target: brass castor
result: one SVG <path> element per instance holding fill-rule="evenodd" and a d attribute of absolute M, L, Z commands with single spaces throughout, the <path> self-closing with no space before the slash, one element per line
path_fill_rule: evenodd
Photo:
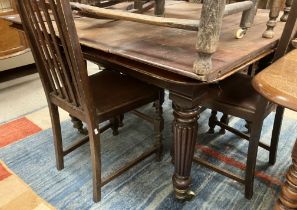
<path fill-rule="evenodd" d="M 241 28 L 237 30 L 235 34 L 235 38 L 238 39 L 239 39 L 243 38 L 247 31 L 247 29 L 246 29 Z"/>
<path fill-rule="evenodd" d="M 196 195 L 192 190 L 188 190 L 186 193 L 186 200 L 189 201 L 193 199 Z"/>
<path fill-rule="evenodd" d="M 175 196 L 178 200 L 183 202 L 192 200 L 196 195 L 193 191 L 189 189 L 187 190 L 181 190 L 175 189 L 175 191 L 179 194 Z"/>

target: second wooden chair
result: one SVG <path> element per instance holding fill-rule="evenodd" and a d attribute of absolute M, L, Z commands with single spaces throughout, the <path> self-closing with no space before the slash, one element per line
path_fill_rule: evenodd
<path fill-rule="evenodd" d="M 17 0 L 19 11 L 25 31 L 30 41 L 31 47 L 38 69 L 47 99 L 51 117 L 55 149 L 57 170 L 64 169 L 64 156 L 68 154 L 89 140 L 90 145 L 93 179 L 93 198 L 95 202 L 101 200 L 101 187 L 124 172 L 134 165 L 155 152 L 160 160 L 161 157 L 162 147 L 161 141 L 162 137 L 161 132 L 163 128 L 162 110 L 163 96 L 163 90 L 148 84 L 143 83 L 126 75 L 120 73 L 111 69 L 105 70 L 88 77 L 86 66 L 78 38 L 69 2 L 69 0 Z M 137 115 L 152 123 L 154 127 L 154 137 L 155 141 L 150 148 L 145 151 L 139 156 L 104 179 L 101 176 L 101 156 L 100 133 L 104 131 L 106 127 L 99 127 L 99 123 L 112 119 L 126 112 L 127 112 L 151 102 L 155 102 L 156 113 L 152 116 L 148 116 L 138 112 Z M 86 123 L 88 132 L 87 136 L 70 147 L 66 149 L 63 147 L 58 107 L 62 108 L 69 113 L 79 126 L 76 126 L 81 130 L 82 121 Z"/>
<path fill-rule="evenodd" d="M 234 133 L 240 137 L 249 141 L 246 166 L 245 171 L 245 177 L 241 177 L 228 171 L 219 168 L 195 156 L 195 161 L 208 167 L 245 185 L 245 197 L 251 199 L 253 195 L 253 187 L 258 148 L 259 146 L 269 151 L 269 162 L 271 165 L 275 163 L 280 130 L 284 111 L 284 107 L 277 106 L 274 122 L 270 146 L 260 142 L 260 138 L 263 122 L 267 115 L 275 109 L 275 105 L 259 95 L 258 91 L 255 91 L 251 83 L 252 77 L 239 73 L 217 83 L 217 87 L 218 93 L 217 97 L 206 102 L 206 103 L 202 105 L 213 110 L 209 122 L 210 127 L 209 132 L 213 134 L 215 125 L 220 126 L 222 135 L 227 130 Z M 276 60 L 285 55 L 292 38 L 295 37 L 296 31 L 295 22 L 293 20 L 297 14 L 297 3 L 293 9 L 292 9 L 288 20 L 285 26 L 284 31 L 280 40 L 273 59 Z M 228 126 L 228 114 L 245 120 L 250 124 L 248 133 L 241 132 L 232 127 Z M 216 118 L 217 111 L 223 112 L 224 114 L 220 121 Z"/>

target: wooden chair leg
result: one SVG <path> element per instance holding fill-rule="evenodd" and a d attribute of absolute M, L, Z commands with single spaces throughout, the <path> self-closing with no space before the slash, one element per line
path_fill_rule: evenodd
<path fill-rule="evenodd" d="M 228 115 L 224 113 L 220 120 L 220 122 L 226 124 L 227 126 L 229 122 L 229 118 Z M 225 129 L 221 127 L 220 131 L 218 132 L 221 134 L 225 134 L 226 133 Z"/>
<path fill-rule="evenodd" d="M 49 110 L 51 118 L 52 127 L 54 143 L 55 151 L 56 163 L 56 167 L 58 170 L 62 170 L 64 167 L 64 162 L 63 147 L 61 131 L 60 120 L 59 116 L 58 107 L 57 106 L 53 104 L 49 104 Z"/>
<path fill-rule="evenodd" d="M 124 125 L 123 121 L 124 119 L 124 114 L 122 114 L 118 116 L 119 122 L 119 127 L 123 127 Z"/>
<path fill-rule="evenodd" d="M 214 129 L 216 125 L 215 121 L 216 122 L 218 120 L 216 114 L 217 116 L 217 111 L 213 110 L 212 109 L 211 115 L 209 119 L 208 126 L 209 124 L 209 128 L 208 133 L 212 134 L 214 133 Z"/>
<path fill-rule="evenodd" d="M 273 165 L 276 161 L 277 151 L 277 149 L 279 138 L 282 122 L 283 119 L 284 109 L 283 107 L 278 106 L 276 112 L 274 121 L 274 125 L 273 128 L 271 141 L 269 155 L 269 164 Z"/>
<path fill-rule="evenodd" d="M 162 113 L 163 113 L 162 105 L 164 101 L 164 92 L 165 91 L 161 90 L 159 95 L 159 99 L 155 101 L 155 109 L 154 128 L 155 137 L 156 145 L 157 149 L 158 147 L 157 156 L 157 160 L 161 162 L 163 150 L 162 139 L 162 132 L 164 128 L 164 121 Z"/>
<path fill-rule="evenodd" d="M 259 136 L 258 138 L 254 137 L 255 138 L 250 138 L 248 150 L 247 161 L 246 167 L 245 184 L 245 196 L 247 199 L 251 199 L 253 195 L 253 187 L 255 172 L 255 170 L 257 155 L 259 140 Z M 252 128 L 251 136 L 252 135 L 257 135 L 258 137 L 260 131 L 258 131 Z M 258 124 L 260 123 L 256 123 L 254 124 Z"/>
<path fill-rule="evenodd" d="M 101 156 L 100 141 L 100 137 L 99 128 L 96 127 L 96 126 L 88 124 L 89 140 L 90 144 L 91 158 L 92 165 L 93 189 L 93 201 L 95 202 L 99 202 L 101 199 Z"/>
<path fill-rule="evenodd" d="M 174 141 L 171 142 L 170 153 L 171 158 L 171 162 L 174 166 L 175 160 L 174 159 L 175 155 L 174 152 L 175 144 L 174 146 Z M 171 128 L 171 132 L 173 136 L 173 134 L 174 124 L 172 124 Z"/>
<path fill-rule="evenodd" d="M 253 122 L 251 125 L 251 132 L 248 149 L 247 160 L 246 168 L 245 183 L 245 196 L 247 199 L 251 199 L 253 195 L 253 190 L 255 171 L 257 155 L 259 142 L 263 123 L 265 110 L 268 103 L 268 101 L 262 97 L 261 97 L 256 109 L 255 118 L 254 117 Z"/>
<path fill-rule="evenodd" d="M 250 134 L 251 132 L 251 122 L 246 120 L 246 122 L 245 126 L 247 130 L 246 133 Z"/>

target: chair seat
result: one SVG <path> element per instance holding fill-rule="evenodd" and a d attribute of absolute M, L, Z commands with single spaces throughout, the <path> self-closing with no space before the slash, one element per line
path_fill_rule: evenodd
<path fill-rule="evenodd" d="M 116 72 L 112 70 L 108 69 L 100 72 L 91 76 L 90 77 L 90 82 L 94 96 L 95 104 L 97 108 L 97 113 L 100 121 L 104 121 L 115 115 L 123 113 L 138 107 L 146 104 L 158 98 L 159 90 L 157 87 L 153 86 L 137 80 L 129 76 Z"/>
<path fill-rule="evenodd" d="M 248 109 L 252 111 L 255 111 L 257 102 L 259 101 L 260 97 L 258 93 L 254 90 L 251 83 L 252 79 L 250 76 L 245 75 L 238 73 L 240 74 L 235 74 L 232 76 L 220 82 L 219 85 L 220 92 L 215 101 L 221 102 L 235 107 L 239 107 L 244 109 Z"/>
<path fill-rule="evenodd" d="M 239 73 L 237 73 L 220 82 L 216 87 L 219 92 L 217 96 L 204 104 L 205 107 L 237 117 L 242 118 L 249 121 L 249 120 L 253 119 L 253 116 L 256 110 L 256 107 L 259 102 L 261 97 L 257 91 L 253 88 L 252 83 L 252 79 L 250 76 Z M 275 109 L 275 104 L 269 103 L 265 111 L 264 116 L 265 117 L 272 111 Z"/>

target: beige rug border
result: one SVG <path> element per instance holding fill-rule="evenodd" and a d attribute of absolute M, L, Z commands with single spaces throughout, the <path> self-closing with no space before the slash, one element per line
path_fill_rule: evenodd
<path fill-rule="evenodd" d="M 10 176 L 13 176 L 21 183 L 27 188 L 28 188 L 28 190 L 32 192 L 36 198 L 40 200 L 42 202 L 39 204 L 44 204 L 44 205 L 49 208 L 47 209 L 56 210 L 56 208 L 55 208 L 45 200 L 41 197 L 34 191 L 33 191 L 31 187 L 26 183 L 17 175 L 6 165 L 4 161 L 0 160 L 0 163 L 5 169 L 6 170 L 12 175 Z M 38 206 L 35 208 L 38 209 Z M 0 205 L 1 207 L 1 203 Z"/>

